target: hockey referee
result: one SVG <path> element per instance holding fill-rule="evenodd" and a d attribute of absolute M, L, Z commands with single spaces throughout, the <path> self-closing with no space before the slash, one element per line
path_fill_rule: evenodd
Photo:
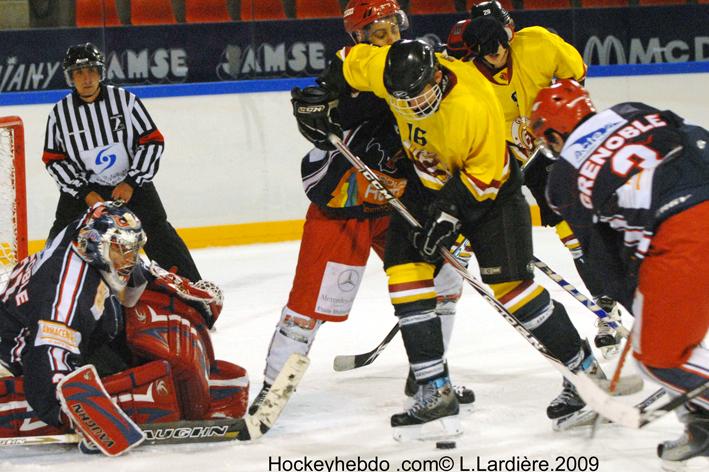
<path fill-rule="evenodd" d="M 185 244 L 167 219 L 166 213 L 152 180 L 156 175 L 164 148 L 164 139 L 138 97 L 121 88 L 105 84 L 105 62 L 103 53 L 94 44 L 86 43 L 69 47 L 63 61 L 63 68 L 67 84 L 74 89 L 54 106 L 48 117 L 42 162 L 59 187 L 60 195 L 53 224 L 48 237 L 50 241 L 67 225 L 95 203 L 104 200 L 123 200 L 142 222 L 148 239 L 144 249 L 149 258 L 167 268 L 176 267 L 179 274 L 193 281 L 199 281 L 201 277 Z"/>

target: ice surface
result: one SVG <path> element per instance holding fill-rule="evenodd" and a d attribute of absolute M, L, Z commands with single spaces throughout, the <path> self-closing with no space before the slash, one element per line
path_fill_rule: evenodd
<path fill-rule="evenodd" d="M 468 286 L 459 305 L 456 325 L 448 357 L 454 383 L 466 385 L 474 389 L 478 398 L 473 412 L 461 418 L 466 433 L 457 439 L 456 450 L 436 450 L 434 441 L 403 444 L 393 441 L 388 418 L 404 406 L 403 390 L 407 367 L 402 343 L 398 336 L 371 366 L 339 374 L 331 369 L 334 355 L 366 352 L 376 346 L 395 323 L 380 260 L 373 254 L 349 320 L 343 323 L 326 323 L 319 332 L 310 355 L 313 363 L 274 429 L 258 441 L 197 445 L 141 447 L 117 459 L 81 455 L 72 446 L 45 446 L 0 448 L 0 471 L 105 471 L 193 472 L 306 470 L 304 459 L 377 461 L 392 471 L 404 470 L 406 460 L 453 458 L 453 468 L 445 469 L 445 459 L 437 470 L 494 470 L 487 461 L 516 459 L 545 460 L 555 469 L 624 472 L 661 470 L 655 451 L 657 442 L 679 436 L 683 428 L 671 414 L 641 430 L 631 430 L 612 425 L 601 425 L 594 439 L 589 439 L 589 428 L 554 433 L 544 411 L 547 405 L 561 390 L 561 378 L 554 368 Z M 194 255 L 204 277 L 218 282 L 225 291 L 225 307 L 213 336 L 217 356 L 246 367 L 251 377 L 253 397 L 261 386 L 265 355 L 273 330 L 289 292 L 298 251 L 298 242 L 197 250 Z M 570 257 L 551 229 L 535 229 L 535 254 L 575 285 L 582 287 Z M 539 272 L 537 278 L 564 304 L 582 334 L 593 338 L 595 316 Z M 658 388 L 647 382 L 644 392 L 626 398 L 634 403 Z M 585 464 L 583 458 L 597 457 L 598 468 L 576 466 Z M 628 361 L 623 373 L 637 373 L 632 361 Z M 611 375 L 616 364 L 604 362 L 604 369 Z M 564 464 L 560 458 L 572 458 Z"/>

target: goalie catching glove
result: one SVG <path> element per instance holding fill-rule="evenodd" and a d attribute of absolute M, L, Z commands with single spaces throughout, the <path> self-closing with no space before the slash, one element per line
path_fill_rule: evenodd
<path fill-rule="evenodd" d="M 300 133 L 314 145 L 323 150 L 333 150 L 336 148 L 328 141 L 328 135 L 332 133 L 340 138 L 344 137 L 337 112 L 338 101 L 336 94 L 324 87 L 318 86 L 312 86 L 301 89 L 296 87 L 291 90 L 291 99 L 294 115 L 297 121 Z"/>
<path fill-rule="evenodd" d="M 209 328 L 212 328 L 222 310 L 223 302 L 223 295 L 221 289 L 215 284 L 211 282 L 203 280 L 194 283 L 185 278 L 164 269 L 154 262 L 152 262 L 149 268 L 149 273 L 155 278 L 147 288 L 169 294 L 174 295 L 183 300 L 189 305 L 198 310 Z"/>

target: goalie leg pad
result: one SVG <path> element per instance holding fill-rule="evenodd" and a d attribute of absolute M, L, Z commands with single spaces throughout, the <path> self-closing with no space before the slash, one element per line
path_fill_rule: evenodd
<path fill-rule="evenodd" d="M 122 410 L 128 414 L 137 424 L 172 422 L 182 419 L 180 408 L 170 366 L 167 361 L 154 361 L 101 379 L 107 391 Z"/>
<path fill-rule="evenodd" d="M 239 366 L 223 360 L 217 360 L 211 367 L 209 379 L 210 406 L 207 418 L 240 418 L 244 416 L 248 404 L 249 386 L 249 380 L 248 375 L 245 369 Z"/>
<path fill-rule="evenodd" d="M 0 437 L 9 437 L 62 434 L 69 431 L 69 427 L 59 428 L 48 425 L 41 420 L 26 400 L 24 392 L 24 383 L 22 377 L 5 377 L 0 379 Z"/>
<path fill-rule="evenodd" d="M 187 320 L 178 315 L 165 311 L 160 307 L 154 307 L 140 302 L 127 312 L 126 321 L 127 344 L 133 353 L 145 359 L 166 360 L 171 366 L 182 413 L 185 419 L 203 419 L 209 410 L 209 388 L 208 384 L 209 362 L 202 338 Z"/>
<path fill-rule="evenodd" d="M 322 322 L 296 312 L 285 306 L 282 312 L 281 318 L 276 328 L 268 351 L 266 367 L 264 374 L 265 382 L 272 384 L 290 356 L 295 353 L 306 356 L 310 350 L 316 334 Z"/>
<path fill-rule="evenodd" d="M 76 370 L 62 379 L 57 386 L 57 395 L 61 403 L 63 412 L 70 418 L 75 428 L 98 447 L 105 454 L 111 456 L 117 456 L 140 444 L 145 438 L 143 431 L 131 420 L 129 416 L 113 403 L 105 389 L 94 367 L 89 364 Z"/>

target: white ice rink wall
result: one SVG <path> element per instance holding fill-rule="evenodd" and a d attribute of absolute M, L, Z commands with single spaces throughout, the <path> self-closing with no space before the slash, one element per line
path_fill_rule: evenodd
<path fill-rule="evenodd" d="M 300 182 L 300 160 L 311 146 L 297 131 L 287 91 L 224 93 L 224 89 L 212 95 L 208 86 L 197 89 L 204 94 L 142 99 L 166 140 L 166 149 L 155 181 L 171 221 L 193 247 L 291 239 L 297 238 L 307 204 Z M 672 110 L 694 123 L 709 127 L 709 66 L 704 72 L 594 77 L 588 78 L 587 85 L 597 106 L 603 108 L 622 101 L 639 101 Z M 0 106 L 0 116 L 19 115 L 25 123 L 29 235 L 35 249 L 45 237 L 52 222 L 59 191 L 42 164 L 41 156 L 47 115 L 52 107 L 51 103 L 26 105 L 19 99 L 16 104 Z M 658 70 L 642 69 L 641 74 Z M 133 89 L 141 97 L 141 88 Z"/>

